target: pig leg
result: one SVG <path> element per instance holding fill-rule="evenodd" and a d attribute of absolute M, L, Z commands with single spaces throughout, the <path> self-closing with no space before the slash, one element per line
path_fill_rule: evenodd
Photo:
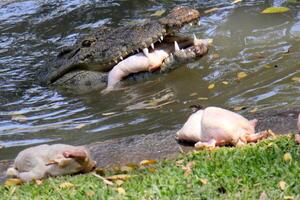
<path fill-rule="evenodd" d="M 39 166 L 41 165 L 37 166 L 30 171 L 28 172 L 23 172 L 19 173 L 19 177 L 21 180 L 25 182 L 29 182 L 33 180 L 38 180 L 44 178 L 46 170 L 44 166 Z"/>
<path fill-rule="evenodd" d="M 261 140 L 267 138 L 269 135 L 268 131 L 261 131 L 263 132 L 247 135 L 246 134 L 245 139 L 247 143 L 252 142 L 258 142 L 256 141 Z"/>
<path fill-rule="evenodd" d="M 214 139 L 209 140 L 211 141 L 206 142 L 202 142 L 200 141 L 195 144 L 195 147 L 201 149 L 201 148 L 214 147 L 216 146 L 216 140 Z"/>

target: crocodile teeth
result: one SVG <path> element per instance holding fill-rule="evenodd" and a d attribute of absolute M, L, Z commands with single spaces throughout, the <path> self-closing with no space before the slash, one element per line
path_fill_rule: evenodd
<path fill-rule="evenodd" d="M 193 24 L 191 23 L 188 24 L 191 26 L 193 26 Z"/>
<path fill-rule="evenodd" d="M 180 49 L 178 44 L 177 41 L 174 41 L 174 43 L 175 51 L 179 51 Z"/>
<path fill-rule="evenodd" d="M 120 56 L 120 59 L 123 60 L 123 58 L 124 57 Z"/>
<path fill-rule="evenodd" d="M 163 36 L 160 36 L 161 41 L 163 41 Z"/>
<path fill-rule="evenodd" d="M 154 45 L 155 44 L 151 43 L 151 46 L 154 51 Z"/>
<path fill-rule="evenodd" d="M 150 55 L 149 54 L 149 52 L 148 48 L 144 48 L 143 51 L 143 52 L 145 55 L 146 56 Z"/>
<path fill-rule="evenodd" d="M 118 61 L 116 60 L 113 61 L 116 63 L 118 63 Z"/>
<path fill-rule="evenodd" d="M 136 52 L 139 53 L 139 49 L 137 49 Z"/>

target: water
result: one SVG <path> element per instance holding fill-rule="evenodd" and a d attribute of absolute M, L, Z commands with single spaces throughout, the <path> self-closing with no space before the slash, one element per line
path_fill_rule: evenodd
<path fill-rule="evenodd" d="M 179 128 L 190 112 L 189 106 L 194 104 L 215 105 L 230 108 L 241 106 L 249 108 L 240 112 L 244 114 L 257 107 L 258 111 L 264 110 L 281 109 L 300 106 L 300 82 L 292 81 L 292 77 L 300 77 L 299 63 L 300 51 L 299 45 L 300 37 L 300 5 L 290 5 L 290 12 L 278 15 L 263 15 L 259 13 L 269 5 L 263 1 L 244 1 L 240 4 L 234 5 L 224 1 L 174 1 L 170 2 L 127 0 L 118 1 L 76 0 L 61 1 L 55 0 L 37 1 L 3 1 L 0 6 L 0 145 L 5 146 L 0 151 L 0 159 L 12 158 L 20 150 L 34 144 L 53 143 L 84 144 L 107 139 L 137 134 L 150 134 L 159 131 Z M 200 38 L 214 38 L 214 44 L 207 56 L 198 61 L 181 66 L 178 70 L 137 83 L 127 83 L 123 90 L 117 91 L 104 96 L 99 91 L 83 96 L 65 94 L 52 88 L 42 87 L 37 81 L 37 73 L 47 61 L 55 56 L 58 48 L 74 43 L 80 35 L 88 33 L 91 29 L 105 24 L 114 27 L 142 21 L 158 10 L 171 8 L 179 4 L 194 7 L 202 11 L 219 6 L 219 11 L 200 17 L 199 26 L 183 29 L 182 32 L 189 34 L 195 33 Z M 238 72 L 246 72 L 248 76 L 238 82 L 237 77 Z M 209 84 L 216 84 L 212 90 L 208 89 Z"/>

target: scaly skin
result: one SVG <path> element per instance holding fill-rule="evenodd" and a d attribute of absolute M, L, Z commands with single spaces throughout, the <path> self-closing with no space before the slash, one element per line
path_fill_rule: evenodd
<path fill-rule="evenodd" d="M 152 43 L 158 43 L 161 39 L 172 35 L 181 27 L 185 24 L 197 20 L 200 16 L 198 11 L 187 7 L 176 7 L 166 16 L 158 20 L 151 21 L 141 24 L 129 25 L 113 29 L 105 27 L 101 27 L 82 39 L 77 41 L 73 46 L 65 48 L 60 52 L 54 62 L 47 65 L 45 70 L 42 73 L 41 81 L 49 85 L 59 85 L 65 88 L 75 88 L 78 84 L 77 90 L 85 90 L 96 89 L 101 87 L 106 74 L 102 75 L 102 73 L 110 71 L 113 67 L 124 58 L 134 54 L 137 50 L 141 50 L 145 48 L 150 47 Z M 70 85 L 63 86 L 67 81 Z M 84 79 L 84 85 L 82 80 L 79 79 Z"/>

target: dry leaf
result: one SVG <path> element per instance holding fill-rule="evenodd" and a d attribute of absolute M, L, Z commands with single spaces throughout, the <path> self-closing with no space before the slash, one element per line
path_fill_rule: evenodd
<path fill-rule="evenodd" d="M 182 167 L 182 168 L 185 172 L 184 171 L 184 176 L 189 176 L 192 172 L 192 168 L 195 164 L 195 162 L 193 161 L 191 161 L 187 163 L 187 165 Z"/>
<path fill-rule="evenodd" d="M 241 2 L 243 0 L 235 0 L 231 3 L 234 4 Z"/>
<path fill-rule="evenodd" d="M 185 161 L 183 160 L 180 160 L 176 161 L 176 166 L 178 166 L 183 165 L 181 164 Z"/>
<path fill-rule="evenodd" d="M 254 108 L 249 111 L 251 113 L 256 113 L 258 109 L 259 108 Z"/>
<path fill-rule="evenodd" d="M 286 182 L 284 181 L 280 181 L 278 184 L 279 187 L 282 191 L 285 190 L 286 186 Z"/>
<path fill-rule="evenodd" d="M 75 185 L 69 182 L 64 182 L 60 184 L 59 187 L 59 188 L 64 189 L 68 189 L 76 187 L 75 186 Z"/>
<path fill-rule="evenodd" d="M 276 138 L 276 134 L 270 129 L 267 130 L 267 131 L 269 135 L 270 135 L 274 138 Z"/>
<path fill-rule="evenodd" d="M 239 72 L 237 75 L 237 79 L 240 80 L 246 77 L 247 77 L 247 73 L 245 72 Z"/>
<path fill-rule="evenodd" d="M 298 144 L 300 144 L 300 134 L 296 134 L 295 137 L 295 142 Z"/>
<path fill-rule="evenodd" d="M 133 169 L 138 169 L 139 168 L 138 164 L 134 163 L 128 163 L 125 165 Z"/>
<path fill-rule="evenodd" d="M 159 17 L 163 15 L 166 11 L 165 9 L 160 9 L 162 10 L 157 10 L 156 12 L 151 15 L 151 16 L 155 16 Z"/>
<path fill-rule="evenodd" d="M 103 175 L 105 175 L 105 170 L 106 169 L 97 167 L 95 170 L 96 174 Z"/>
<path fill-rule="evenodd" d="M 210 84 L 208 87 L 209 90 L 213 89 L 215 86 L 215 84 Z"/>
<path fill-rule="evenodd" d="M 264 66 L 264 67 L 270 69 L 268 68 L 272 68 L 272 66 L 267 64 L 265 65 Z"/>
<path fill-rule="evenodd" d="M 123 180 L 119 180 L 119 179 L 113 182 L 118 186 L 120 186 L 125 182 Z"/>
<path fill-rule="evenodd" d="M 266 193 L 264 192 L 263 191 L 260 195 L 259 200 L 267 200 L 268 198 Z"/>
<path fill-rule="evenodd" d="M 133 168 L 128 166 L 121 166 L 120 171 L 123 172 L 129 172 L 133 171 Z"/>
<path fill-rule="evenodd" d="M 114 184 L 114 183 L 97 174 L 96 173 L 92 173 L 92 175 L 102 180 L 105 184 L 113 186 Z"/>
<path fill-rule="evenodd" d="M 200 179 L 200 183 L 203 185 L 206 185 L 208 183 L 208 179 L 202 179 L 204 178 Z"/>
<path fill-rule="evenodd" d="M 38 185 L 40 185 L 44 182 L 41 180 L 35 180 L 35 184 Z"/>
<path fill-rule="evenodd" d="M 284 196 L 283 199 L 286 200 L 294 200 L 294 197 L 292 196 Z"/>
<path fill-rule="evenodd" d="M 292 155 L 289 153 L 285 153 L 283 157 L 283 160 L 286 162 L 291 162 L 292 160 Z"/>
<path fill-rule="evenodd" d="M 21 185 L 23 183 L 21 179 L 15 178 L 10 178 L 12 179 L 7 179 L 4 184 L 6 186 L 10 186 Z"/>
<path fill-rule="evenodd" d="M 148 172 L 153 173 L 155 173 L 157 171 L 156 168 L 147 168 Z"/>
<path fill-rule="evenodd" d="M 107 177 L 105 178 L 112 181 L 117 180 L 121 180 L 125 181 L 129 179 L 130 177 L 131 179 L 131 176 L 126 174 L 117 174 L 119 175 L 115 175 Z"/>
<path fill-rule="evenodd" d="M 24 122 L 27 121 L 27 117 L 23 115 L 19 114 L 15 114 L 17 115 L 12 115 L 11 120 L 20 122 Z"/>
<path fill-rule="evenodd" d="M 125 189 L 121 188 L 123 187 L 119 187 L 116 189 L 119 194 L 125 195 L 126 193 Z"/>
<path fill-rule="evenodd" d="M 261 12 L 264 14 L 268 14 L 283 13 L 289 11 L 289 8 L 285 7 L 270 7 L 265 9 Z"/>
<path fill-rule="evenodd" d="M 112 115 L 118 113 L 116 112 L 109 112 L 107 113 L 102 113 L 103 116 L 107 116 Z"/>
<path fill-rule="evenodd" d="M 253 55 L 258 59 L 260 59 L 264 58 L 264 55 L 262 53 L 257 52 Z"/>
<path fill-rule="evenodd" d="M 292 77 L 291 80 L 296 82 L 300 82 L 300 77 Z"/>
<path fill-rule="evenodd" d="M 212 9 L 205 10 L 204 13 L 207 14 L 214 12 L 220 9 L 218 8 L 210 8 Z"/>
<path fill-rule="evenodd" d="M 215 59 L 213 60 L 220 58 L 220 55 L 216 53 L 214 54 L 212 54 L 210 55 L 211 59 Z"/>
<path fill-rule="evenodd" d="M 75 129 L 80 129 L 86 126 L 86 124 L 80 124 L 76 126 Z"/>
<path fill-rule="evenodd" d="M 155 164 L 158 162 L 155 160 L 142 160 L 140 163 L 140 165 L 146 166 L 147 165 Z"/>
<path fill-rule="evenodd" d="M 238 106 L 233 108 L 234 111 L 238 111 L 243 110 L 247 108 L 246 106 Z"/>
<path fill-rule="evenodd" d="M 200 97 L 196 99 L 200 100 L 208 100 L 208 98 L 206 97 Z"/>
<path fill-rule="evenodd" d="M 227 85 L 230 83 L 226 81 L 222 81 L 222 84 Z"/>
<path fill-rule="evenodd" d="M 195 96 L 198 94 L 195 92 L 189 95 L 192 96 L 190 97 Z"/>
<path fill-rule="evenodd" d="M 91 197 L 95 196 L 95 192 L 91 190 L 89 190 L 85 192 L 86 196 Z"/>

